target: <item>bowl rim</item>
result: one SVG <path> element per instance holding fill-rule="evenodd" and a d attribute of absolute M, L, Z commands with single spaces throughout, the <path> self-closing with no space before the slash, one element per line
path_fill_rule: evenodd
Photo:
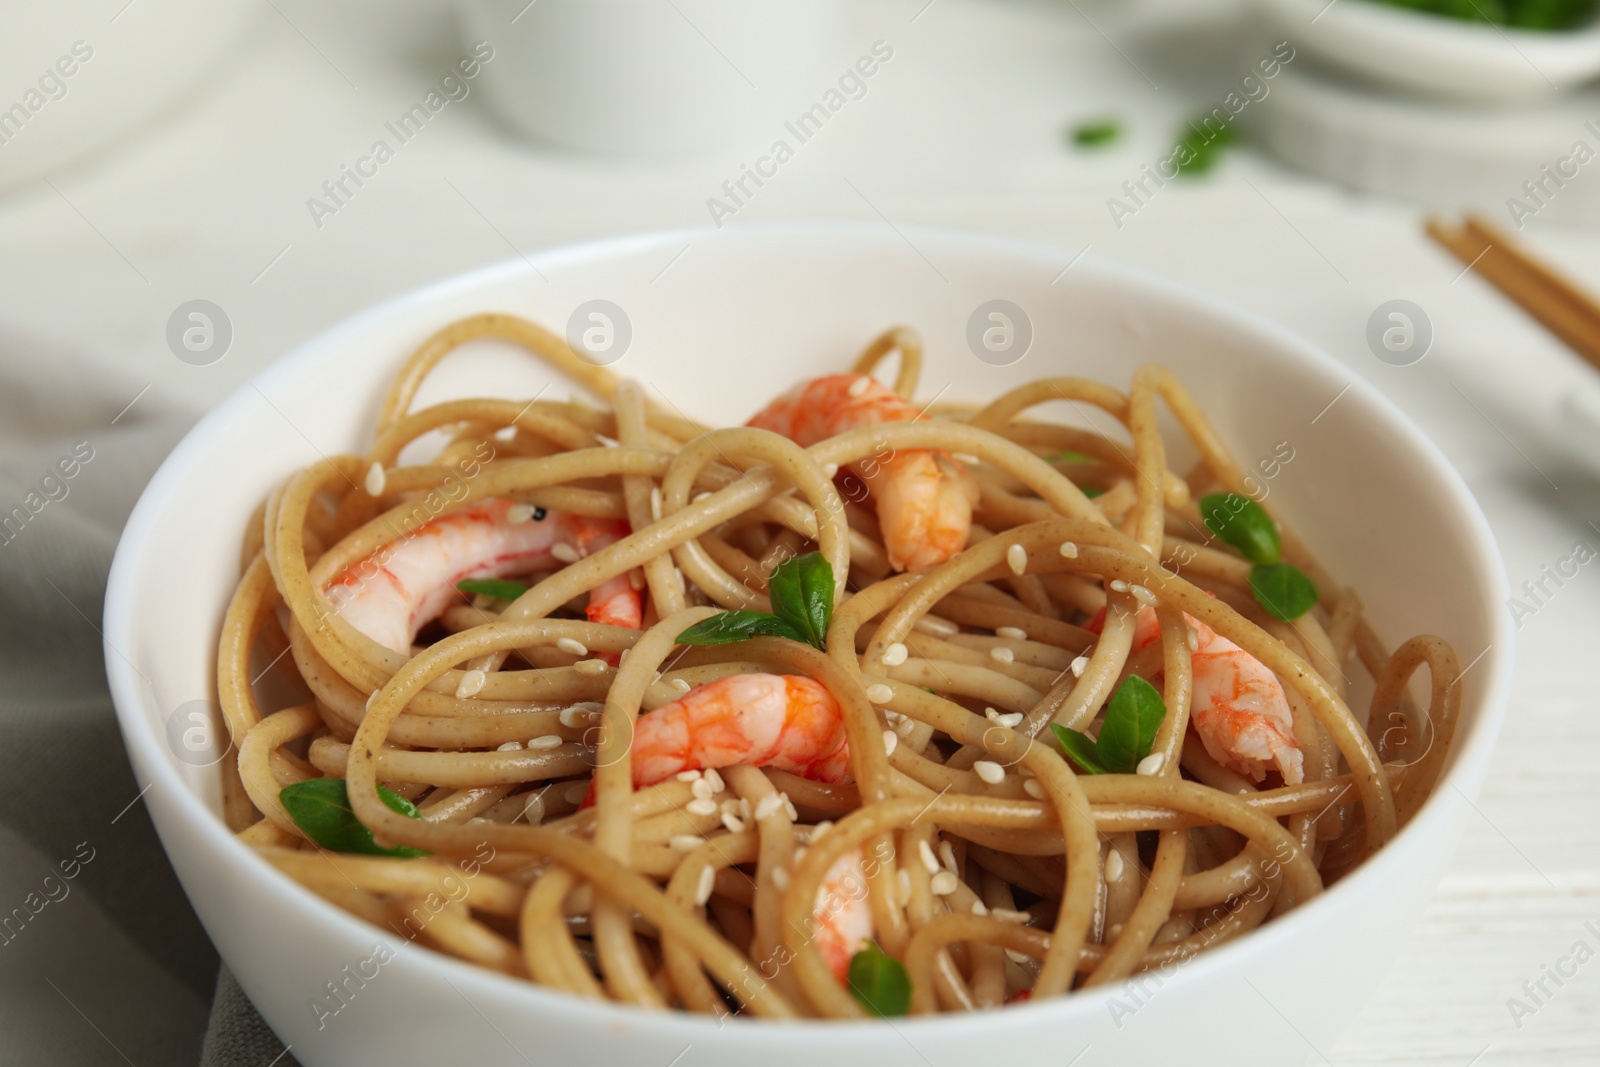
<path fill-rule="evenodd" d="M 1178 965 L 1164 983 L 1172 987 L 1206 981 L 1252 953 L 1280 950 L 1328 913 L 1332 901 L 1355 897 L 1359 885 L 1403 879 L 1411 844 L 1441 834 L 1454 814 L 1448 792 L 1469 804 L 1482 780 L 1509 703 L 1515 632 L 1503 607 L 1511 592 L 1489 523 L 1460 475 L 1437 446 L 1386 396 L 1341 361 L 1285 328 L 1220 296 L 1140 267 L 1043 242 L 944 227 L 904 226 L 887 230 L 875 223 L 837 220 L 779 220 L 725 230 L 695 227 L 614 236 L 560 246 L 486 264 L 389 297 L 319 331 L 265 367 L 199 420 L 171 452 L 144 489 L 122 532 L 111 568 L 103 610 L 103 638 L 107 675 L 121 733 L 133 763 L 183 800 L 173 809 L 216 859 L 282 888 L 312 920 L 356 941 L 370 940 L 375 928 L 306 889 L 236 839 L 219 817 L 190 791 L 157 732 L 137 670 L 118 648 L 130 647 L 139 612 L 135 597 L 143 546 L 153 535 L 166 499 L 183 480 L 190 466 L 260 389 L 292 382 L 301 366 L 325 357 L 376 324 L 409 310 L 486 288 L 534 267 L 553 271 L 658 247 L 676 249 L 687 241 L 866 243 L 897 247 L 910 238 L 974 256 L 1059 267 L 1064 258 L 1112 282 L 1258 337 L 1285 359 L 1350 378 L 1350 389 L 1396 432 L 1448 495 L 1450 508 L 1464 525 L 1493 640 L 1471 664 L 1486 673 L 1473 722 L 1458 732 L 1449 765 L 1435 790 L 1391 843 L 1349 873 L 1318 900 Z M 594 1026 L 622 1026 L 691 1040 L 731 1028 L 744 1036 L 766 1033 L 821 1045 L 843 1035 L 913 1034 L 936 1040 L 944 1032 L 982 1026 L 997 1030 L 1027 1011 L 1034 1019 L 1100 1010 L 1129 985 L 1129 980 L 998 1011 L 909 1017 L 893 1021 L 774 1020 L 649 1011 L 624 1004 L 588 1000 L 482 968 L 422 946 L 420 969 L 494 999 L 525 998 L 528 1007 Z"/>
<path fill-rule="evenodd" d="M 1569 45 L 1583 45 L 1586 52 L 1593 47 L 1594 38 L 1600 35 L 1600 14 L 1586 24 L 1569 29 L 1541 30 L 1462 19 L 1375 0 L 1263 0 L 1279 8 L 1316 13 L 1315 23 L 1328 17 L 1348 26 L 1355 26 L 1365 19 L 1369 25 L 1405 33 L 1436 31 L 1455 38 L 1454 44 L 1468 44 L 1474 47 L 1480 43 L 1498 42 L 1497 47 L 1511 41 L 1520 47 L 1531 42 L 1543 51 L 1563 50 Z M 1336 14 L 1335 8 L 1345 9 Z"/>

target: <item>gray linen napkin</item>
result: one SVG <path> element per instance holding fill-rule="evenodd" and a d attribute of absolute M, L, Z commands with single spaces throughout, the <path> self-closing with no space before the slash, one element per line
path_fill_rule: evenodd
<path fill-rule="evenodd" d="M 0 1065 L 203 1064 L 207 1067 L 268 1067 L 284 1050 L 215 955 L 162 851 L 120 740 L 106 684 L 99 630 L 106 578 L 121 526 L 149 477 L 194 418 L 193 413 L 164 403 L 158 386 L 140 394 L 145 382 L 118 380 L 65 351 L 0 329 L 0 761 Z M 274 1067 L 295 1063 L 285 1054 Z"/>

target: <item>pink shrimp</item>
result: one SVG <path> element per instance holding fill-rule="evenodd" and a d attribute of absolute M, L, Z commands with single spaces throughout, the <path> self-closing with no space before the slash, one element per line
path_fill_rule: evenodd
<path fill-rule="evenodd" d="M 519 506 L 502 499 L 488 499 L 442 514 L 349 567 L 326 584 L 324 593 L 342 617 L 373 640 L 394 651 L 408 653 L 418 631 L 463 595 L 455 587 L 459 580 L 525 573 L 552 558 L 577 558 L 617 541 L 629 532 L 627 524 Z M 625 573 L 606 581 L 591 591 L 586 615 L 592 621 L 638 630 L 642 621 L 642 597 Z"/>
<path fill-rule="evenodd" d="M 901 570 L 926 568 L 942 563 L 965 548 L 978 495 L 976 482 L 961 464 L 943 452 L 932 450 L 907 450 L 861 459 L 852 466 L 873 495 L 891 566 Z M 922 411 L 869 375 L 843 374 L 820 377 L 797 385 L 749 420 L 748 426 L 772 430 L 806 447 L 857 427 L 920 419 Z"/>
<path fill-rule="evenodd" d="M 823 685 L 807 677 L 764 674 L 733 675 L 702 686 L 639 717 L 631 751 L 635 787 L 661 782 L 683 771 L 720 768 L 740 764 L 770 766 L 822 782 L 839 783 L 848 777 L 847 749 L 840 705 Z M 841 982 L 846 978 L 851 957 L 873 933 L 873 923 L 865 895 L 865 876 L 859 850 L 850 850 L 829 867 L 818 890 L 813 911 L 817 923 L 816 942 L 825 962 Z"/>
<path fill-rule="evenodd" d="M 1287 785 L 1303 782 L 1303 754 L 1293 732 L 1292 714 L 1282 684 L 1268 667 L 1202 622 L 1185 613 L 1186 622 L 1197 631 L 1197 644 L 1191 655 L 1193 679 L 1190 720 L 1209 755 L 1221 765 L 1261 783 L 1269 767 L 1275 767 Z M 1143 605 L 1136 616 L 1133 651 L 1139 651 L 1160 637 L 1159 622 L 1153 607 Z M 1103 623 L 1103 611 L 1088 627 L 1098 633 Z"/>

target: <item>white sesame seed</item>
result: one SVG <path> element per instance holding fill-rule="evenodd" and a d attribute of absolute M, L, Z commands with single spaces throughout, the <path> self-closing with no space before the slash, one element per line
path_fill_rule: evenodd
<path fill-rule="evenodd" d="M 704 776 L 704 780 L 709 783 L 713 794 L 720 793 L 724 791 L 726 787 L 725 783 L 719 772 L 715 768 L 705 769 Z"/>
<path fill-rule="evenodd" d="M 1023 790 L 1027 795 L 1036 799 L 1043 799 L 1046 795 L 1042 784 L 1037 780 L 1033 778 L 1028 778 L 1023 781 Z"/>
<path fill-rule="evenodd" d="M 635 591 L 641 591 L 646 587 L 647 583 L 646 578 L 642 570 L 636 568 L 628 572 L 630 587 Z M 624 649 L 622 655 L 624 658 L 630 649 Z"/>
<path fill-rule="evenodd" d="M 1160 773 L 1164 765 L 1165 755 L 1159 752 L 1152 752 L 1139 761 L 1136 767 L 1136 774 L 1143 776 L 1154 776 Z"/>
<path fill-rule="evenodd" d="M 994 646 L 989 651 L 990 658 L 1001 663 L 1012 663 L 1015 659 L 1015 653 L 1011 648 L 1003 646 Z"/>
<path fill-rule="evenodd" d="M 606 673 L 608 666 L 604 661 L 594 658 L 581 660 L 572 666 L 581 675 L 593 677 Z"/>
<path fill-rule="evenodd" d="M 940 637 L 952 636 L 960 632 L 957 625 L 946 620 L 931 616 L 925 616 L 918 620 L 914 627 L 916 630 Z"/>
<path fill-rule="evenodd" d="M 1033 959 L 1026 954 L 1012 949 L 1006 948 L 1004 952 L 1007 958 L 1013 962 L 1022 965 L 1029 964 Z"/>
<path fill-rule="evenodd" d="M 880 683 L 876 683 L 867 687 L 866 695 L 873 704 L 880 705 L 888 703 L 893 697 L 893 690 L 890 686 Z"/>
<path fill-rule="evenodd" d="M 506 511 L 506 522 L 511 525 L 522 525 L 531 521 L 537 510 L 533 505 L 523 504 L 514 504 Z"/>
<path fill-rule="evenodd" d="M 948 841 L 941 841 L 938 850 L 940 859 L 944 868 L 954 873 L 958 871 L 953 845 Z"/>
<path fill-rule="evenodd" d="M 660 521 L 662 514 L 662 495 L 659 486 L 652 486 L 650 490 L 649 503 L 651 516 L 653 521 Z"/>
<path fill-rule="evenodd" d="M 685 810 L 690 814 L 700 816 L 708 816 L 717 814 L 718 806 L 713 800 L 706 798 L 696 798 L 686 805 Z"/>
<path fill-rule="evenodd" d="M 959 886 L 959 879 L 951 872 L 947 870 L 941 870 L 930 879 L 930 889 L 936 896 L 947 896 L 953 894 Z"/>
<path fill-rule="evenodd" d="M 514 424 L 498 428 L 492 435 L 496 440 L 505 441 L 510 441 L 516 436 L 517 428 Z"/>
<path fill-rule="evenodd" d="M 746 827 L 745 823 L 732 811 L 727 810 L 726 803 L 721 814 L 721 820 L 723 824 L 730 832 L 737 833 L 743 831 Z"/>
<path fill-rule="evenodd" d="M 995 721 L 997 724 L 1007 728 L 1014 728 L 1021 724 L 1025 716 L 1023 712 L 1015 712 L 996 716 Z"/>
<path fill-rule="evenodd" d="M 918 840 L 918 850 L 921 861 L 930 874 L 938 873 L 942 868 L 929 842 L 925 840 Z"/>
<path fill-rule="evenodd" d="M 790 876 L 788 870 L 782 867 L 773 867 L 771 874 L 771 880 L 774 887 L 780 891 L 786 890 L 790 883 Z"/>
<path fill-rule="evenodd" d="M 1082 677 L 1083 674 L 1090 662 L 1090 657 L 1087 655 L 1080 655 L 1072 661 L 1070 668 L 1075 677 Z"/>
<path fill-rule="evenodd" d="M 996 635 L 1001 638 L 1011 640 L 1026 640 L 1028 636 L 1027 632 L 1020 628 L 1008 626 L 1002 626 L 995 631 Z"/>
<path fill-rule="evenodd" d="M 570 564 L 577 561 L 580 557 L 576 548 L 565 542 L 556 542 L 550 549 L 551 556 L 561 562 Z"/>
<path fill-rule="evenodd" d="M 701 871 L 696 889 L 695 898 L 696 904 L 700 906 L 706 905 L 713 893 L 716 875 L 715 870 L 708 865 Z"/>
<path fill-rule="evenodd" d="M 1116 850 L 1111 850 L 1108 855 L 1105 862 L 1105 876 L 1107 881 L 1115 881 L 1121 878 L 1125 869 L 1125 862 L 1120 852 Z"/>
<path fill-rule="evenodd" d="M 1115 923 L 1106 929 L 1106 942 L 1111 943 L 1118 939 L 1124 928 L 1123 923 Z"/>
<path fill-rule="evenodd" d="M 996 762 L 985 760 L 978 760 L 973 765 L 973 770 L 983 781 L 991 785 L 1000 783 L 1005 779 L 1006 771 L 1004 767 Z"/>
<path fill-rule="evenodd" d="M 1152 592 L 1142 585 L 1134 584 L 1129 587 L 1129 590 L 1140 602 L 1149 606 L 1154 606 L 1158 603 L 1158 599 Z"/>
<path fill-rule="evenodd" d="M 672 835 L 669 841 L 669 845 L 674 851 L 685 852 L 691 852 L 705 843 L 705 838 L 698 835 L 686 834 Z"/>
<path fill-rule="evenodd" d="M 691 689 L 690 683 L 684 679 L 678 678 L 671 681 L 669 685 L 684 694 L 688 693 Z"/>
<path fill-rule="evenodd" d="M 897 734 L 892 730 L 884 730 L 882 736 L 885 747 L 886 755 L 892 756 L 896 748 L 899 739 Z"/>
<path fill-rule="evenodd" d="M 692 503 L 699 503 L 711 497 L 712 493 L 708 491 L 703 491 L 692 498 Z"/>
<path fill-rule="evenodd" d="M 528 823 L 536 825 L 542 822 L 544 815 L 543 790 L 528 795 L 521 815 Z"/>
<path fill-rule="evenodd" d="M 989 910 L 982 900 L 974 899 L 971 910 L 973 914 L 980 916 L 984 916 L 989 914 Z"/>
<path fill-rule="evenodd" d="M 993 908 L 989 913 L 993 918 L 1005 922 L 1020 924 L 1026 924 L 1033 918 L 1028 913 L 1011 909 L 999 908 Z"/>
<path fill-rule="evenodd" d="M 514 751 L 521 750 L 523 746 L 520 742 L 513 740 L 497 746 L 496 751 Z"/>
<path fill-rule="evenodd" d="M 1114 579 L 1109 582 L 1109 587 L 1112 591 L 1123 592 L 1127 591 L 1129 587 L 1128 583 L 1119 579 Z"/>
<path fill-rule="evenodd" d="M 694 798 L 708 800 L 712 798 L 714 791 L 709 781 L 704 776 L 693 780 L 691 784 L 691 792 Z"/>
<path fill-rule="evenodd" d="M 565 799 L 568 803 L 579 804 L 587 797 L 591 786 L 589 781 L 572 782 L 566 787 L 563 794 Z"/>
<path fill-rule="evenodd" d="M 908 657 L 908 650 L 906 644 L 899 642 L 893 642 L 885 648 L 882 655 L 882 661 L 884 665 L 892 667 L 905 663 Z"/>
<path fill-rule="evenodd" d="M 1187 629 L 1186 642 L 1191 652 L 1198 650 L 1199 640 L 1198 631 L 1192 627 Z"/>
<path fill-rule="evenodd" d="M 556 642 L 556 646 L 559 650 L 575 656 L 585 656 L 589 653 L 587 647 L 580 642 L 569 637 L 562 637 Z"/>
<path fill-rule="evenodd" d="M 755 807 L 754 816 L 756 820 L 764 820 L 776 814 L 783 806 L 782 798 L 776 793 L 770 793 L 762 798 Z"/>
<path fill-rule="evenodd" d="M 473 669 L 464 673 L 455 693 L 456 697 L 462 699 L 470 698 L 480 692 L 486 684 L 487 676 L 483 670 Z"/>
<path fill-rule="evenodd" d="M 696 769 L 690 769 L 678 773 L 676 777 L 678 781 L 692 782 L 697 780 L 702 776 L 700 771 Z"/>
<path fill-rule="evenodd" d="M 917 726 L 916 722 L 908 718 L 902 718 L 902 720 L 895 725 L 894 732 L 903 739 L 908 739 Z"/>
<path fill-rule="evenodd" d="M 1027 552 L 1020 544 L 1014 543 L 1007 547 L 1006 558 L 1008 566 L 1015 575 L 1022 575 L 1026 572 L 1027 564 Z"/>
<path fill-rule="evenodd" d="M 910 899 L 912 887 L 909 871 L 905 869 L 897 871 L 896 881 L 897 897 L 900 904 L 904 905 Z"/>
<path fill-rule="evenodd" d="M 830 479 L 834 478 L 837 474 L 839 469 L 838 464 L 834 463 L 828 463 L 823 468 L 824 474 Z"/>
<path fill-rule="evenodd" d="M 532 750 L 545 750 L 557 748 L 563 743 L 563 739 L 558 735 L 551 734 L 537 737 L 529 740 L 526 744 L 526 748 Z"/>
<path fill-rule="evenodd" d="M 575 729 L 588 726 L 593 723 L 594 710 L 584 704 L 579 704 L 562 710 L 558 717 L 561 725 L 570 729 Z"/>
<path fill-rule="evenodd" d="M 364 488 L 371 497 L 378 497 L 383 494 L 386 483 L 386 474 L 382 464 L 373 461 L 368 470 L 364 480 Z"/>
<path fill-rule="evenodd" d="M 848 395 L 853 398 L 858 397 L 865 393 L 871 384 L 871 379 L 865 376 L 858 376 L 852 381 L 847 390 Z"/>
<path fill-rule="evenodd" d="M 1073 541 L 1065 541 L 1059 547 L 1059 551 L 1060 555 L 1066 558 L 1078 558 L 1078 547 Z"/>
<path fill-rule="evenodd" d="M 903 721 L 905 721 L 905 716 L 901 713 L 886 709 L 883 713 L 886 721 L 892 727 L 898 726 Z"/>

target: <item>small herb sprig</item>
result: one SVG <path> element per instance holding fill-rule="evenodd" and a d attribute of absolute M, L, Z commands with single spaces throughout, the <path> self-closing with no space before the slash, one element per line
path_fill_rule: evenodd
<path fill-rule="evenodd" d="M 456 589 L 472 595 L 483 595 L 506 601 L 515 601 L 530 588 L 523 583 L 507 579 L 465 579 L 456 583 Z"/>
<path fill-rule="evenodd" d="M 724 611 L 690 627 L 678 635 L 677 641 L 682 644 L 717 645 L 745 641 L 757 636 L 783 637 L 822 649 L 833 610 L 835 581 L 831 566 L 818 552 L 811 552 L 791 559 L 776 567 L 768 581 L 768 593 L 773 609 L 771 613 L 747 610 Z"/>
<path fill-rule="evenodd" d="M 1200 511 L 1206 525 L 1213 535 L 1236 548 L 1254 565 L 1249 580 L 1256 601 L 1270 614 L 1283 621 L 1291 621 L 1308 611 L 1319 601 L 1319 590 L 1311 578 L 1292 565 L 1281 561 L 1281 546 L 1278 531 L 1271 517 L 1261 505 L 1237 493 L 1211 493 L 1201 498 Z"/>
<path fill-rule="evenodd" d="M 1119 687 L 1110 702 L 1097 740 L 1080 731 L 1052 723 L 1052 731 L 1074 763 L 1090 774 L 1135 773 L 1138 765 L 1149 753 L 1166 709 L 1160 694 L 1149 682 L 1137 675 L 1130 675 Z"/>
<path fill-rule="evenodd" d="M 299 828 L 320 847 L 336 852 L 409 858 L 429 855 L 426 851 L 404 846 L 384 848 L 377 845 L 372 833 L 356 816 L 349 801 L 346 780 L 335 776 L 303 780 L 285 787 L 279 793 L 280 802 Z M 420 818 L 417 809 L 410 801 L 379 785 L 377 794 L 387 807 L 410 818 Z"/>
<path fill-rule="evenodd" d="M 858 1001 L 871 1012 L 880 1017 L 897 1017 L 909 1014 L 912 988 L 907 970 L 902 963 L 886 953 L 874 942 L 870 942 L 851 958 L 848 973 L 848 980 L 851 991 Z"/>

